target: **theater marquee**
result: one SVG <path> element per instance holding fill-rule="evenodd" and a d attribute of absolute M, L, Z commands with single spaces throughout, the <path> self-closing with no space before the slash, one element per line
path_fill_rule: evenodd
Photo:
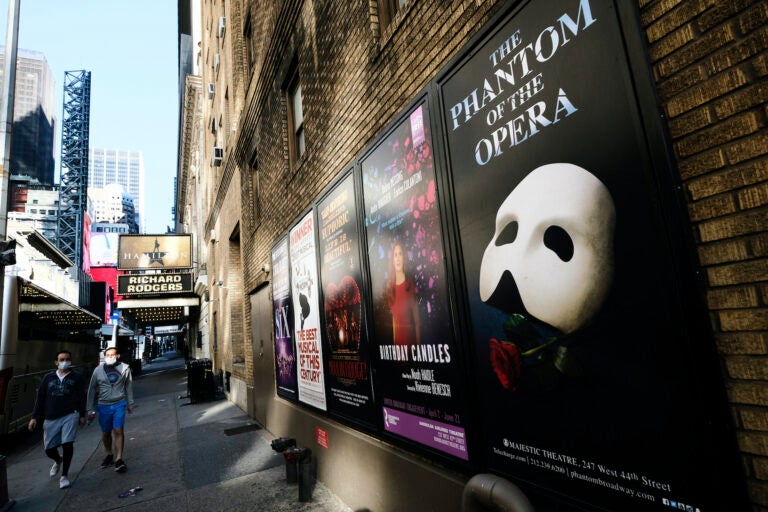
<path fill-rule="evenodd" d="M 118 294 L 127 296 L 140 295 L 166 295 L 192 292 L 192 277 L 190 273 L 176 273 L 174 274 L 156 274 L 122 275 L 118 275 Z"/>
<path fill-rule="evenodd" d="M 118 258 L 118 269 L 126 270 L 172 269 L 192 267 L 191 257 L 192 241 L 190 234 L 184 235 L 121 235 L 119 239 Z"/>

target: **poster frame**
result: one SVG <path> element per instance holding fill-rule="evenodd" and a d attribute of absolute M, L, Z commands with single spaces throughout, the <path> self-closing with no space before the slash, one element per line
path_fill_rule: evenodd
<path fill-rule="evenodd" d="M 363 206 L 362 197 L 362 186 L 360 177 L 354 161 L 343 168 L 323 190 L 312 203 L 315 210 L 319 211 L 320 204 L 336 190 L 338 186 L 351 175 L 353 181 L 354 201 L 357 215 L 354 220 L 358 233 L 358 240 L 357 255 L 360 266 L 360 292 L 361 296 L 363 328 L 367 341 L 364 355 L 368 363 L 368 374 L 370 385 L 371 400 L 374 411 L 374 415 L 370 422 L 329 408 L 326 412 L 329 416 L 364 432 L 378 434 L 381 430 L 381 420 L 375 412 L 379 410 L 380 405 L 375 386 L 375 366 L 373 362 L 372 333 L 369 316 L 370 304 L 366 303 L 370 287 L 367 270 L 367 260 L 364 256 L 364 222 L 361 214 Z M 319 249 L 320 233 L 319 234 L 320 222 L 318 221 L 315 226 L 318 248 L 316 252 L 318 275 L 322 275 L 322 255 Z M 322 334 L 321 339 L 326 349 L 326 318 L 324 313 L 321 317 Z M 328 364 L 330 353 L 323 358 L 325 375 L 328 375 Z M 330 379 L 326 379 L 326 398 L 328 403 L 330 387 Z M 320 285 L 319 294 L 323 305 L 325 298 L 325 290 Z"/>
<path fill-rule="evenodd" d="M 277 339 L 275 335 L 274 315 L 272 315 L 272 341 L 274 352 L 272 366 L 274 377 L 275 392 L 277 396 L 295 404 L 299 403 L 298 398 L 298 386 L 291 394 L 286 391 L 281 391 L 281 387 L 278 385 L 276 359 L 277 355 L 276 344 Z M 283 230 L 269 249 L 270 265 L 272 265 L 272 256 L 273 252 L 277 246 L 284 243 L 286 248 L 286 256 L 288 268 L 288 298 L 292 303 L 291 288 L 292 284 L 291 280 L 290 261 L 289 230 Z M 270 278 L 270 302 L 274 308 L 274 278 Z M 293 334 L 291 342 L 293 351 L 295 357 L 296 351 L 295 340 Z M 298 383 L 298 377 L 296 374 L 294 377 Z M 292 325 L 290 330 L 293 332 Z"/>
<path fill-rule="evenodd" d="M 378 437 L 416 454 L 424 455 L 449 467 L 463 471 L 478 470 L 476 446 L 477 442 L 476 437 L 480 431 L 474 419 L 476 415 L 474 401 L 470 400 L 473 385 L 467 362 L 473 351 L 462 341 L 458 318 L 454 268 L 449 258 L 450 243 L 448 217 L 445 205 L 448 195 L 443 187 L 442 176 L 447 173 L 442 156 L 443 150 L 442 146 L 443 142 L 438 123 L 439 113 L 435 111 L 434 80 L 433 78 L 377 133 L 355 159 L 355 167 L 356 181 L 359 187 L 360 215 L 363 228 L 360 233 L 362 246 L 368 247 L 368 238 L 365 226 L 365 216 L 363 190 L 362 165 L 415 110 L 420 104 L 429 108 L 429 126 L 433 151 L 432 155 L 437 189 L 437 201 L 439 225 L 441 231 L 445 278 L 446 311 L 450 321 L 449 328 L 453 337 L 459 360 L 457 372 L 465 387 L 460 404 L 468 420 L 461 425 L 465 432 L 468 459 L 464 460 L 409 439 L 390 433 L 383 428 L 383 419 L 379 419 Z M 369 306 L 366 310 L 368 327 L 373 338 L 373 301 L 370 268 L 368 258 L 364 256 L 362 263 L 366 288 L 365 300 Z M 377 396 L 378 408 L 383 407 L 382 397 L 374 382 L 374 392 Z M 374 379 L 378 369 L 376 358 L 372 357 L 371 362 L 374 369 Z M 372 352 L 375 341 L 370 344 Z"/>
<path fill-rule="evenodd" d="M 295 217 L 289 225 L 287 229 L 290 276 L 290 283 L 291 297 L 293 300 L 293 287 L 294 283 L 293 268 L 293 258 L 290 257 L 291 247 L 290 235 L 292 230 L 304 219 L 311 214 L 312 220 L 312 235 L 314 239 L 314 262 L 317 274 L 319 277 L 319 261 L 318 240 L 316 208 L 317 202 L 315 198 L 308 207 L 302 210 L 300 214 Z M 322 353 L 323 345 L 322 338 L 319 340 L 321 353 L 321 362 L 323 383 L 322 388 L 325 408 L 319 407 L 299 398 L 301 397 L 300 389 L 299 368 L 297 362 L 297 398 L 298 402 L 313 411 L 319 411 L 327 415 L 328 413 L 327 407 L 328 403 L 326 391 L 327 391 L 324 356 Z M 298 342 L 294 337 L 294 349 L 298 357 Z M 317 301 L 318 308 L 321 304 L 320 299 L 320 288 L 318 283 L 318 293 Z M 322 322 L 322 317 L 318 311 L 318 329 L 320 329 Z M 296 326 L 294 322 L 293 331 L 296 335 Z M 294 312 L 296 307 L 294 304 Z"/>
<path fill-rule="evenodd" d="M 644 179 L 648 180 L 656 196 L 648 198 L 656 207 L 655 226 L 664 250 L 673 255 L 668 274 L 675 279 L 669 287 L 675 297 L 671 302 L 675 306 L 680 330 L 686 333 L 684 350 L 693 359 L 692 366 L 701 371 L 696 383 L 702 390 L 700 404 L 706 408 L 706 417 L 712 422 L 710 438 L 718 441 L 719 446 L 710 463 L 709 473 L 722 478 L 721 485 L 729 491 L 720 493 L 724 502 L 718 505 L 746 509 L 749 500 L 743 483 L 745 479 L 736 441 L 736 436 L 716 348 L 704 301 L 704 275 L 695 259 L 696 250 L 691 227 L 684 222 L 688 217 L 685 199 L 672 148 L 672 144 L 648 59 L 648 52 L 636 3 L 610 0 L 616 12 L 624 56 L 622 73 L 628 77 L 639 129 L 638 143 L 645 156 L 642 165 Z M 449 155 L 449 129 L 441 86 L 466 64 L 509 22 L 534 0 L 508 0 L 431 79 L 428 86 L 431 99 L 432 122 L 440 124 L 434 131 L 435 160 L 440 162 L 441 210 L 444 222 L 450 227 L 444 231 L 445 243 L 452 251 L 446 252 L 447 264 L 453 273 L 457 301 L 455 322 L 462 338 L 472 340 L 472 325 L 452 170 Z M 517 475 L 501 473 L 531 493 L 558 502 L 595 509 L 595 504 L 576 500 L 553 489 L 521 478 Z M 487 445 L 471 451 L 475 466 L 489 470 Z M 477 355 L 474 345 L 470 340 L 467 363 L 476 366 Z M 479 428 L 474 437 L 476 445 L 486 444 L 483 429 Z M 468 396 L 477 397 L 477 390 L 471 389 Z M 482 414 L 474 416 L 478 421 Z"/>

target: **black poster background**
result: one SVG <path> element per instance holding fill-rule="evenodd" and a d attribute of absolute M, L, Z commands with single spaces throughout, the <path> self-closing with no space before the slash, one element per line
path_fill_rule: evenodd
<path fill-rule="evenodd" d="M 373 311 L 373 327 L 377 369 L 375 389 L 382 398 L 382 414 L 386 431 L 465 460 L 467 455 L 461 379 L 461 356 L 454 339 L 446 291 L 443 245 L 437 199 L 429 116 L 426 104 L 421 104 L 411 111 L 362 163 L 362 172 L 367 244 Z M 401 247 L 406 281 L 403 296 L 388 300 L 388 282 L 395 272 L 390 266 L 395 243 Z M 401 337 L 395 340 L 390 302 L 396 308 L 416 303 L 418 323 L 411 329 L 401 329 Z"/>
<path fill-rule="evenodd" d="M 364 318 L 358 222 L 353 176 L 350 172 L 318 205 L 318 219 L 321 287 L 323 295 L 323 335 L 328 405 L 329 411 L 338 413 L 373 426 L 375 415 L 368 357 L 369 350 Z"/>
<path fill-rule="evenodd" d="M 490 469 L 598 506 L 618 510 L 660 510 L 671 501 L 705 511 L 717 488 L 708 456 L 713 441 L 703 397 L 695 387 L 706 378 L 695 364 L 671 264 L 673 259 L 658 208 L 659 195 L 653 182 L 615 7 L 610 0 L 541 0 L 527 3 L 514 15 L 501 22 L 491 37 L 440 81 L 440 102 L 447 143 L 471 321 L 481 412 Z M 482 301 L 479 286 L 484 252 L 494 238 L 497 210 L 523 179 L 545 164 L 569 163 L 584 168 L 606 186 L 615 207 L 612 280 L 608 264 L 589 279 L 610 284 L 595 314 L 584 315 L 568 336 L 537 323 L 522 305 L 514 305 L 515 289 L 506 282 L 500 286 L 508 295 L 492 306 Z M 571 185 L 571 170 L 557 165 L 562 178 L 540 180 L 512 205 L 526 211 L 520 218 L 509 215 L 493 252 L 516 245 L 519 257 L 494 260 L 495 268 L 514 264 L 520 290 L 535 287 L 545 297 L 569 289 L 554 266 L 550 272 L 540 255 L 563 231 L 546 233 L 548 226 L 569 224 L 562 214 L 538 211 L 574 203 L 582 212 L 594 207 L 590 199 L 572 201 L 579 188 Z M 593 223 L 605 227 L 610 214 L 606 208 L 594 213 Z M 477 93 L 477 108 L 467 121 L 466 104 L 473 91 Z M 497 80 L 493 72 L 502 69 L 514 76 L 515 84 Z M 507 125 L 506 138 L 494 149 L 493 133 Z M 519 327 L 505 326 L 515 312 L 528 318 Z M 538 277 L 532 285 L 522 269 L 527 264 Z M 586 244 L 595 241 L 586 230 Z"/>
<path fill-rule="evenodd" d="M 297 400 L 297 374 L 296 353 L 293 338 L 293 315 L 290 282 L 290 270 L 288 244 L 288 238 L 285 237 L 276 243 L 271 252 L 271 263 L 273 294 L 273 324 L 275 340 L 275 363 L 277 392 L 281 397 Z"/>

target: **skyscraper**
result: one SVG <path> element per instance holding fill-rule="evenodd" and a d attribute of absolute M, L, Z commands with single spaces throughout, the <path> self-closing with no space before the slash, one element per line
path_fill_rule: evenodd
<path fill-rule="evenodd" d="M 56 118 L 54 114 L 55 92 L 55 80 L 44 54 L 40 52 L 18 49 L 13 123 L 13 142 L 11 160 L 11 173 L 15 175 L 25 175 L 38 179 L 42 185 L 53 185 L 55 164 L 54 155 L 54 138 L 56 127 Z M 0 82 L 4 73 L 5 48 L 0 46 Z"/>
<path fill-rule="evenodd" d="M 143 155 L 141 151 L 120 150 L 90 147 L 89 160 L 89 190 L 93 188 L 104 188 L 108 185 L 116 183 L 122 185 L 134 200 L 136 219 L 140 232 L 144 232 L 144 170 Z"/>

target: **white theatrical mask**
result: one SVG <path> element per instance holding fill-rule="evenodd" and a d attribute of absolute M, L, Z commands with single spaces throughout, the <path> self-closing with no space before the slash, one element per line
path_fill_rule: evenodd
<path fill-rule="evenodd" d="M 591 173 L 580 167 L 566 162 L 540 166 L 524 178 L 502 203 L 497 213 L 494 237 L 485 250 L 480 270 L 479 289 L 482 301 L 509 313 L 523 313 L 515 308 L 521 303 L 529 315 L 566 333 L 571 333 L 588 323 L 599 310 L 607 295 L 613 279 L 613 240 L 616 214 L 613 200 L 606 186 Z"/>

